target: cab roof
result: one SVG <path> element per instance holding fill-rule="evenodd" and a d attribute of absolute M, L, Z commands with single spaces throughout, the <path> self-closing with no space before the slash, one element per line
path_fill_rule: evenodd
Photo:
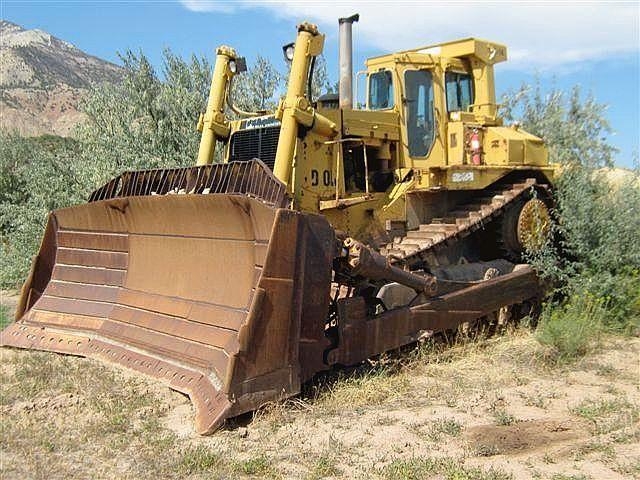
<path fill-rule="evenodd" d="M 502 62 L 507 59 L 507 50 L 506 46 L 495 42 L 474 38 L 465 38 L 457 40 L 431 45 L 370 58 L 365 61 L 367 67 L 386 63 L 403 61 L 409 58 L 413 58 L 424 55 L 426 60 L 433 61 L 442 58 L 456 58 L 461 59 L 472 58 L 483 63 L 492 65 L 496 63 Z"/>

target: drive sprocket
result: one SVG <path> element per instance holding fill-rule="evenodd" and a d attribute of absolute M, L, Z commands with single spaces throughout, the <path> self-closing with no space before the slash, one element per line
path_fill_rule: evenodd
<path fill-rule="evenodd" d="M 499 242 L 508 258 L 515 261 L 521 261 L 524 252 L 535 253 L 540 251 L 547 242 L 551 234 L 551 214 L 547 203 L 539 198 L 534 197 L 520 201 L 506 212 L 499 230 Z"/>

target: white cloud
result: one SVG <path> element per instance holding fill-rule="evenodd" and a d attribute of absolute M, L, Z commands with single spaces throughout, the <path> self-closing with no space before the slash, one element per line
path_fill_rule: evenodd
<path fill-rule="evenodd" d="M 183 6 L 192 11 L 199 12 L 209 12 L 213 11 L 226 12 L 232 12 L 234 9 L 234 4 L 227 2 L 223 2 L 215 0 L 180 0 L 180 2 Z"/>
<path fill-rule="evenodd" d="M 318 23 L 323 31 L 331 37 L 337 35 L 337 17 L 360 13 L 360 21 L 354 28 L 355 41 L 385 52 L 406 49 L 463 37 L 473 36 L 497 41 L 508 46 L 511 67 L 521 69 L 542 69 L 569 65 L 591 60 L 599 60 L 613 55 L 634 53 L 640 51 L 639 22 L 640 13 L 637 2 L 614 3 L 610 2 L 561 2 L 539 1 L 450 2 L 442 3 L 395 1 L 306 2 L 296 1 L 257 2 L 245 0 L 233 3 L 216 1 L 181 0 L 187 8 L 201 11 L 239 8 L 267 9 L 278 18 L 289 18 L 294 22 L 308 20 Z"/>

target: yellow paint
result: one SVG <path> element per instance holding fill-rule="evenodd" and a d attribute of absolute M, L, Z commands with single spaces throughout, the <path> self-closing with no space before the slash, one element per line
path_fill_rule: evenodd
<path fill-rule="evenodd" d="M 304 23 L 298 26 L 298 33 L 294 48 L 294 52 L 288 84 L 286 97 L 282 100 L 275 114 L 276 118 L 281 121 L 281 129 L 276 154 L 274 169 L 275 176 L 291 188 L 292 182 L 291 174 L 294 167 L 294 157 L 297 140 L 299 125 L 310 127 L 317 133 L 321 133 L 329 137 L 337 132 L 335 124 L 328 119 L 316 113 L 305 97 L 305 92 L 312 58 L 321 54 L 324 42 L 324 35 L 320 35 L 316 26 L 308 23 Z"/>
<path fill-rule="evenodd" d="M 235 60 L 237 56 L 233 48 L 222 46 L 217 49 L 216 60 L 212 77 L 207 107 L 205 114 L 200 117 L 198 124 L 198 131 L 202 132 L 197 161 L 197 165 L 206 165 L 212 163 L 214 156 L 217 139 L 228 138 L 230 129 L 224 114 L 224 110 L 225 98 L 229 81 L 234 74 L 229 67 L 230 61 Z"/>
<path fill-rule="evenodd" d="M 343 110 L 312 104 L 305 95 L 312 58 L 322 52 L 324 38 L 314 25 L 304 23 L 299 26 L 287 92 L 273 115 L 282 122 L 275 159 L 274 173 L 287 187 L 292 196 L 294 209 L 323 214 L 338 229 L 362 240 L 382 239 L 392 223 L 415 224 L 415 218 L 409 220 L 407 195 L 433 195 L 428 205 L 438 205 L 441 192 L 481 190 L 512 172 L 521 171 L 524 178 L 540 173 L 553 182 L 558 166 L 549 162 L 547 147 L 541 139 L 515 126 L 505 126 L 497 113 L 494 78 L 494 65 L 507 59 L 507 47 L 494 42 L 471 38 L 403 51 L 369 59 L 366 63 L 368 76 L 382 70 L 390 71 L 393 82 L 393 106 L 383 110 Z M 406 71 L 428 70 L 432 78 L 432 93 L 433 142 L 424 157 L 412 157 L 409 152 L 409 130 L 407 124 L 407 101 L 404 82 Z M 474 98 L 466 110 L 448 111 L 446 72 L 469 76 L 472 82 Z M 476 157 L 481 164 L 474 164 L 474 153 L 471 143 L 471 134 L 477 134 L 481 148 Z M 232 132 L 241 128 L 241 122 L 229 122 Z"/>

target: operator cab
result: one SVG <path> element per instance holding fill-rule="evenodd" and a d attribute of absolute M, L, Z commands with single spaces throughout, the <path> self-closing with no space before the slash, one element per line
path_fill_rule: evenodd
<path fill-rule="evenodd" d="M 497 123 L 493 73 L 493 64 L 506 60 L 506 47 L 492 42 L 473 39 L 455 41 L 396 53 L 369 59 L 366 63 L 366 100 L 363 110 L 381 112 L 385 111 L 397 113 L 402 126 L 402 148 L 406 166 L 430 166 L 446 159 L 451 138 L 448 134 L 449 123 L 462 121 L 482 125 L 489 125 Z"/>

